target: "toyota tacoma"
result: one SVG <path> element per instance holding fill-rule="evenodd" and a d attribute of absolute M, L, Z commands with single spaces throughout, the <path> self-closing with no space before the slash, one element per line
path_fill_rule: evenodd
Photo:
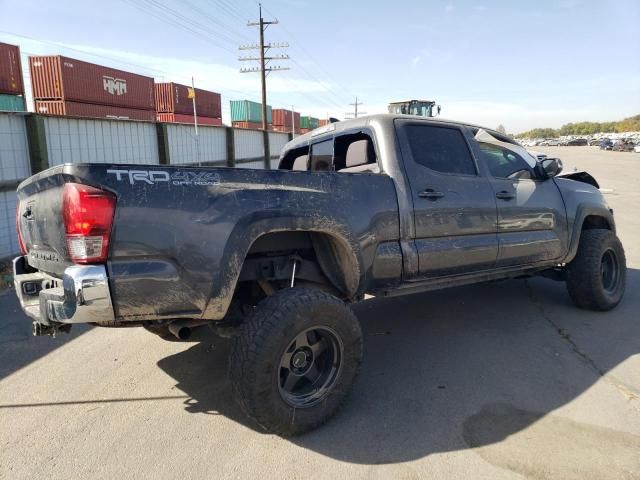
<path fill-rule="evenodd" d="M 36 336 L 67 331 L 76 322 L 108 327 L 139 326 L 165 338 L 185 339 L 194 327 L 208 324 L 217 332 L 234 338 L 228 366 L 233 393 L 243 410 L 267 431 L 292 436 L 315 428 L 334 414 L 347 395 L 360 367 L 363 346 L 361 328 L 349 305 L 370 296 L 394 296 L 468 284 L 535 275 L 565 281 L 571 298 L 579 308 L 606 311 L 620 303 L 625 287 L 626 257 L 616 233 L 614 218 L 593 177 L 583 171 L 562 176 L 559 159 L 537 159 L 511 138 L 489 129 L 451 121 L 388 114 L 331 124 L 294 139 L 284 147 L 277 170 L 120 164 L 62 164 L 36 174 L 18 185 L 17 227 L 22 254 L 14 260 L 15 289 L 24 310 L 32 319 Z"/>

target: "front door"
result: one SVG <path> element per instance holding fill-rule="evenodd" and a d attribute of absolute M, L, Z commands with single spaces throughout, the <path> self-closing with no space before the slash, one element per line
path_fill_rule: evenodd
<path fill-rule="evenodd" d="M 487 178 L 480 175 L 462 130 L 455 125 L 436 125 L 432 123 L 408 120 L 396 120 L 403 160 L 408 177 L 414 206 L 415 244 L 419 259 L 419 271 L 421 277 L 434 277 L 490 269 L 495 266 L 498 249 L 497 235 L 496 198 Z"/>
<path fill-rule="evenodd" d="M 490 181 L 497 200 L 499 252 L 497 266 L 504 267 L 548 262 L 561 259 L 567 250 L 567 222 L 564 203 L 560 192 L 553 179 L 541 179 L 533 166 L 522 157 L 527 152 L 520 152 L 518 148 L 503 142 L 490 142 L 490 137 L 480 137 L 478 141 L 478 147 L 491 175 Z"/>

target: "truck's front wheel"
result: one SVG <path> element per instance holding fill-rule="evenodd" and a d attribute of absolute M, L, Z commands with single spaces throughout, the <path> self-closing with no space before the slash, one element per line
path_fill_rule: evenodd
<path fill-rule="evenodd" d="M 609 230 L 599 229 L 591 229 L 582 231 L 577 253 L 575 257 L 567 266 L 567 286 L 569 294 L 575 304 L 581 308 L 599 311 L 611 310 L 620 302 L 624 294 L 626 279 L 626 262 L 624 250 L 621 243 L 615 234 Z"/>
<path fill-rule="evenodd" d="M 234 396 L 245 412 L 267 431 L 286 436 L 304 433 L 322 424 L 336 412 L 347 395 L 357 375 L 362 355 L 362 335 L 357 317 L 343 302 L 329 294 L 315 289 L 295 288 L 280 291 L 262 301 L 245 321 L 239 336 L 234 339 L 229 368 Z"/>

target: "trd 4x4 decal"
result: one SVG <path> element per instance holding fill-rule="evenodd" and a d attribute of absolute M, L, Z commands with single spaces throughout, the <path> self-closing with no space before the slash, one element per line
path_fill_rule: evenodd
<path fill-rule="evenodd" d="M 173 185 L 196 186 L 207 186 L 221 184 L 220 175 L 216 172 L 177 171 L 170 173 L 166 171 L 158 170 L 137 170 L 115 169 L 110 169 L 106 172 L 116 176 L 117 181 L 128 181 L 131 185 L 140 182 L 152 185 L 163 183 L 168 183 Z"/>

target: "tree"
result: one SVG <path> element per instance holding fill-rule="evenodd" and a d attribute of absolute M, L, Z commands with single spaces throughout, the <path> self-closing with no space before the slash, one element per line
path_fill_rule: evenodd
<path fill-rule="evenodd" d="M 607 122 L 590 122 L 568 123 L 562 126 L 557 130 L 546 128 L 538 128 L 516 135 L 522 138 L 545 138 L 569 135 L 588 135 L 596 133 L 606 133 L 623 132 L 640 131 L 640 115 L 636 115 L 619 121 Z"/>
<path fill-rule="evenodd" d="M 506 134 L 506 130 L 504 126 L 501 123 L 496 129 L 496 131 L 502 134 Z"/>

